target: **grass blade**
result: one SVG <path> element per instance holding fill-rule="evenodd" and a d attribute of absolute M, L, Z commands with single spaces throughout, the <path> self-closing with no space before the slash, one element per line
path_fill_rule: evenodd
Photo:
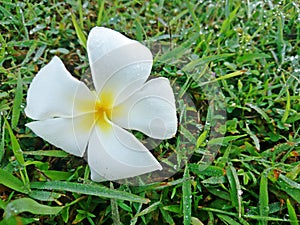
<path fill-rule="evenodd" d="M 75 15 L 72 13 L 71 15 L 73 24 L 75 28 L 76 34 L 78 38 L 81 45 L 86 49 L 87 49 L 86 44 L 87 44 L 86 37 L 83 32 L 79 25 L 78 25 Z"/>
<path fill-rule="evenodd" d="M 99 27 L 101 24 L 103 15 L 104 7 L 105 0 L 98 0 L 98 5 L 100 5 L 99 12 L 98 10 L 97 21 L 96 23 Z"/>
<path fill-rule="evenodd" d="M 282 75 L 285 85 L 286 93 L 286 101 L 285 110 L 283 116 L 281 120 L 282 123 L 285 123 L 288 118 L 291 108 L 291 103 L 290 94 L 287 83 L 286 84 L 286 80 L 283 74 Z"/>
<path fill-rule="evenodd" d="M 21 198 L 10 202 L 5 208 L 5 218 L 9 218 L 18 214 L 25 212 L 29 212 L 33 214 L 42 215 L 53 215 L 57 214 L 61 211 L 63 207 L 56 206 L 52 207 L 45 205 L 39 203 L 29 198 Z"/>
<path fill-rule="evenodd" d="M 239 219 L 242 215 L 242 198 L 241 196 L 242 192 L 239 180 L 238 181 L 238 176 L 234 167 L 230 165 L 230 166 L 226 168 L 226 172 L 227 176 L 230 186 L 230 195 L 233 207 L 234 205 L 238 213 L 238 215 Z"/>
<path fill-rule="evenodd" d="M 28 191 L 20 180 L 7 171 L 0 168 L 0 184 L 1 184 L 12 189 L 21 193 L 28 193 Z"/>
<path fill-rule="evenodd" d="M 25 165 L 25 162 L 23 156 L 22 150 L 11 128 L 11 127 L 6 119 L 7 118 L 4 118 L 7 130 L 8 130 L 11 141 L 13 153 L 17 160 L 20 165 L 23 166 Z"/>
<path fill-rule="evenodd" d="M 5 134 L 4 123 L 2 126 L 2 118 L 3 118 L 1 114 L 0 117 L 0 127 L 1 125 L 0 129 L 1 133 L 0 136 L 1 134 L 0 139 L 0 164 L 2 160 L 5 153 L 4 145 L 5 143 Z"/>
<path fill-rule="evenodd" d="M 246 105 L 253 109 L 257 112 L 265 119 L 267 123 L 271 123 L 271 120 L 267 114 L 262 109 L 257 106 L 250 103 L 246 103 Z"/>
<path fill-rule="evenodd" d="M 80 0 L 78 0 L 78 7 L 79 15 L 80 27 L 83 28 L 84 27 L 83 24 L 83 12 L 82 1 Z"/>
<path fill-rule="evenodd" d="M 216 138 L 209 140 L 208 145 L 220 145 L 224 146 L 228 145 L 229 142 L 236 140 L 243 137 L 247 136 L 247 134 L 242 135 L 228 136 L 223 138 L 223 137 Z"/>
<path fill-rule="evenodd" d="M 159 208 L 162 215 L 162 216 L 167 223 L 173 225 L 175 225 L 175 223 L 172 217 L 169 212 L 163 209 L 163 207 L 161 207 Z"/>
<path fill-rule="evenodd" d="M 220 32 L 222 34 L 226 34 L 224 35 L 228 36 L 226 35 L 228 30 L 229 30 L 231 26 L 230 26 L 232 22 L 236 17 L 236 15 L 240 7 L 239 4 L 230 14 L 228 9 L 227 11 L 226 9 L 228 16 L 227 14 L 226 18 L 222 24 L 222 26 Z M 225 8 L 229 8 L 228 6 Z"/>
<path fill-rule="evenodd" d="M 25 162 L 23 157 L 22 150 L 11 128 L 11 127 L 6 119 L 7 118 L 4 118 L 6 126 L 8 130 L 11 141 L 13 153 L 17 160 L 20 165 L 23 166 L 25 165 Z"/>
<path fill-rule="evenodd" d="M 248 124 L 246 122 L 245 126 L 246 124 L 246 131 L 249 135 L 253 141 L 257 150 L 260 151 L 260 144 L 259 140 L 255 134 L 251 131 Z"/>
<path fill-rule="evenodd" d="M 259 214 L 262 218 L 267 217 L 268 217 L 269 213 L 269 208 L 268 187 L 268 182 L 267 171 L 264 171 L 261 176 L 260 184 L 259 199 Z M 266 219 L 261 219 L 259 222 L 260 225 L 267 225 L 268 223 Z"/>
<path fill-rule="evenodd" d="M 289 199 L 287 199 L 287 207 L 289 216 L 290 222 L 291 225 L 298 225 L 300 221 L 298 221 L 296 212 L 295 211 L 295 210 L 292 205 Z"/>
<path fill-rule="evenodd" d="M 0 5 L 0 12 L 2 12 L 6 17 L 10 18 L 11 22 L 12 22 L 17 25 L 20 24 L 19 20 L 17 19 L 16 18 L 13 14 L 6 9 Z"/>
<path fill-rule="evenodd" d="M 204 223 L 202 223 L 199 219 L 195 217 L 191 217 L 191 224 L 194 225 L 204 225 Z"/>
<path fill-rule="evenodd" d="M 247 71 L 245 70 L 238 70 L 240 71 L 236 71 L 222 76 L 210 81 L 204 82 L 202 82 L 200 86 L 202 86 L 212 83 L 222 80 L 228 79 L 236 76 L 239 76 L 245 73 Z"/>
<path fill-rule="evenodd" d="M 149 214 L 149 213 L 154 211 L 160 206 L 161 202 L 159 201 L 157 202 L 156 202 L 151 205 L 135 215 L 135 217 L 143 216 L 144 215 Z"/>
<path fill-rule="evenodd" d="M 74 192 L 82 194 L 95 196 L 107 198 L 113 198 L 115 199 L 131 201 L 132 202 L 149 203 L 149 199 L 143 198 L 137 195 L 136 195 L 122 191 L 114 190 L 112 190 L 104 186 L 92 184 L 84 184 L 68 182 L 54 181 L 49 181 L 47 182 L 35 182 L 31 183 L 31 187 L 36 189 L 45 190 L 54 190 L 65 191 Z"/>
<path fill-rule="evenodd" d="M 17 126 L 19 120 L 21 108 L 21 106 L 23 95 L 23 80 L 21 76 L 20 72 L 19 72 L 17 80 L 17 86 L 15 90 L 15 94 L 14 99 L 12 112 L 11 125 L 12 129 L 15 129 Z"/>
<path fill-rule="evenodd" d="M 281 174 L 280 173 L 277 183 L 278 184 L 280 189 L 284 191 L 295 200 L 295 201 L 300 202 L 300 184 L 292 180 Z"/>
<path fill-rule="evenodd" d="M 215 62 L 216 61 L 223 60 L 229 57 L 234 56 L 234 54 L 232 53 L 226 53 L 228 54 L 224 54 L 209 56 L 205 56 L 199 59 L 192 61 L 183 67 L 182 70 L 188 72 L 193 70 L 197 67 L 204 64 L 209 63 L 213 61 Z"/>
<path fill-rule="evenodd" d="M 111 198 L 110 202 L 111 202 L 112 217 L 113 223 L 115 225 L 121 225 L 119 213 L 118 209 L 118 205 L 116 199 Z M 111 190 L 114 190 L 114 187 L 112 182 L 110 182 L 110 186 Z"/>
<path fill-rule="evenodd" d="M 221 214 L 217 214 L 218 217 L 225 223 L 232 225 L 242 225 L 230 217 L 226 215 Z"/>
<path fill-rule="evenodd" d="M 191 181 L 189 180 L 190 176 L 189 173 L 188 166 L 186 166 L 183 178 L 189 179 L 183 183 L 182 187 L 182 191 L 183 195 L 182 194 L 183 206 L 183 224 L 186 225 L 190 225 L 191 223 L 191 212 L 192 200 L 191 195 L 192 197 L 191 188 Z"/>
<path fill-rule="evenodd" d="M 199 20 L 195 13 L 195 9 L 192 6 L 191 2 L 187 0 L 185 2 L 187 6 L 188 10 L 191 15 L 193 19 L 192 21 L 194 22 L 194 26 L 197 31 L 199 32 L 200 30 L 201 24 L 200 26 Z"/>
<path fill-rule="evenodd" d="M 38 150 L 34 151 L 23 151 L 23 154 L 26 155 L 44 156 L 55 157 L 64 157 L 68 156 L 68 153 L 64 152 L 66 151 L 59 150 Z"/>
<path fill-rule="evenodd" d="M 30 192 L 29 197 L 30 197 L 37 200 L 44 201 L 57 201 L 55 200 L 59 198 L 63 195 L 62 194 L 51 191 L 41 191 L 35 190 Z"/>
<path fill-rule="evenodd" d="M 263 53 L 249 53 L 245 54 L 237 58 L 237 62 L 241 64 L 244 64 L 246 62 L 253 61 L 251 60 L 264 59 L 271 58 L 271 56 L 267 54 Z"/>

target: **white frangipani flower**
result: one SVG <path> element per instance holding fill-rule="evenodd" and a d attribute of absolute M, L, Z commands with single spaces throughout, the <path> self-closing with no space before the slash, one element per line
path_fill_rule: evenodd
<path fill-rule="evenodd" d="M 95 91 L 91 91 L 84 83 L 71 76 L 60 59 L 56 56 L 44 67 L 37 74 L 30 85 L 27 96 L 27 105 L 25 111 L 26 115 L 36 121 L 26 124 L 35 134 L 71 154 L 82 157 L 87 149 L 87 160 L 91 170 L 91 179 L 95 181 L 123 179 L 162 169 L 160 164 L 144 145 L 140 143 L 133 134 L 124 129 L 138 130 L 153 138 L 160 139 L 167 139 L 175 135 L 177 128 L 177 123 L 175 101 L 173 92 L 169 82 L 166 78 L 158 78 L 147 81 L 152 67 L 152 55 L 148 48 L 136 41 L 132 40 L 113 30 L 102 27 L 95 27 L 90 32 L 87 43 L 87 49 Z"/>

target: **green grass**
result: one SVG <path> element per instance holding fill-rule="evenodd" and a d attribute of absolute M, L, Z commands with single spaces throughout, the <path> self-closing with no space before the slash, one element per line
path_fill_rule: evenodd
<path fill-rule="evenodd" d="M 5 0 L 0 2 L 0 115 L 0 206 L 1 224 L 180 224 L 188 225 L 215 224 L 298 224 L 300 220 L 300 134 L 300 59 L 300 5 L 295 1 L 247 1 L 228 0 L 220 1 L 157 0 L 143 1 L 75 1 L 57 2 L 15 1 Z M 183 99 L 178 100 L 178 108 L 181 114 L 180 121 L 183 127 L 175 138 L 163 142 L 153 153 L 159 158 L 164 158 L 174 150 L 181 150 L 178 157 L 183 166 L 179 172 L 164 181 L 138 186 L 105 182 L 98 184 L 90 181 L 87 163 L 83 159 L 68 155 L 36 137 L 24 124 L 30 121 L 25 115 L 24 111 L 27 88 L 35 74 L 56 55 L 61 58 L 70 72 L 79 79 L 89 72 L 89 68 L 85 44 L 89 30 L 96 25 L 113 28 L 132 38 L 144 42 L 156 53 L 158 42 L 164 52 L 156 54 L 152 75 L 167 77 L 177 88 L 177 97 L 187 96 L 194 101 L 187 107 Z M 212 163 L 205 168 L 203 164 L 203 157 L 207 150 L 212 154 L 204 160 L 214 159 Z M 187 163 L 184 157 L 188 147 L 192 148 L 193 154 Z"/>

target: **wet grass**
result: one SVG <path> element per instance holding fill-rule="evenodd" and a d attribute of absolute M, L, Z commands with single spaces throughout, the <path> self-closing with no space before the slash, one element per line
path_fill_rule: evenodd
<path fill-rule="evenodd" d="M 1 224 L 191 224 L 195 225 L 208 224 L 299 224 L 300 184 L 299 142 L 300 103 L 299 82 L 300 6 L 294 1 L 178 1 L 93 1 L 37 2 L 33 1 L 19 2 L 5 0 L 0 2 L 0 114 L 0 196 Z M 90 73 L 85 44 L 89 30 L 95 26 L 105 26 L 116 30 L 149 46 L 155 57 L 152 75 L 168 77 L 173 85 L 177 99 L 179 131 L 175 138 L 162 142 L 153 152 L 161 161 L 175 151 L 177 155 L 175 162 L 163 161 L 179 171 L 166 180 L 138 186 L 104 182 L 96 185 L 89 180 L 89 168 L 84 160 L 67 154 L 35 136 L 24 124 L 30 121 L 24 113 L 27 88 L 35 74 L 57 54 L 73 75 L 82 80 Z"/>

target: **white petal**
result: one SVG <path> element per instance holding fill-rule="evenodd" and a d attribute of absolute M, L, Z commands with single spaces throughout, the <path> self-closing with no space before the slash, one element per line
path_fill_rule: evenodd
<path fill-rule="evenodd" d="M 111 120 L 115 123 L 124 128 L 136 130 L 140 131 L 153 138 L 162 139 L 170 138 L 175 135 L 177 128 L 177 122 L 175 101 L 173 91 L 167 78 L 157 78 L 149 81 L 138 91 L 136 92 L 113 110 Z"/>
<path fill-rule="evenodd" d="M 128 38 L 116 31 L 107 28 L 99 27 L 95 27 L 90 32 L 87 43 L 89 60 L 94 84 L 97 92 L 113 92 L 115 96 L 119 95 L 118 103 L 121 101 L 138 88 L 145 82 L 150 74 L 152 66 L 152 55 L 149 49 L 138 42 Z"/>
<path fill-rule="evenodd" d="M 57 147 L 62 149 L 67 152 L 74 155 L 82 157 L 85 151 L 90 134 L 93 127 L 94 119 L 94 114 L 88 114 L 86 115 L 80 116 L 73 118 L 59 118 L 49 119 L 41 121 L 37 121 L 26 124 L 34 133 Z"/>
<path fill-rule="evenodd" d="M 60 59 L 55 56 L 47 65 L 40 70 L 33 80 L 29 88 L 27 95 L 27 105 L 25 109 L 25 114 L 33 119 L 40 120 L 49 119 L 55 117 L 68 117 L 93 110 L 94 104 L 96 97 L 93 93 L 90 92 L 86 85 L 71 76 Z"/>
<path fill-rule="evenodd" d="M 111 130 L 103 130 L 97 125 L 91 135 L 88 146 L 88 163 L 91 169 L 92 176 L 92 180 L 97 181 L 101 181 L 103 177 L 108 180 L 117 180 L 136 176 L 157 170 L 163 169 L 162 167 L 152 154 L 130 133 L 117 126 L 112 124 Z"/>
<path fill-rule="evenodd" d="M 126 37 L 120 33 L 111 29 L 103 27 L 94 27 L 90 32 L 88 38 L 87 43 L 89 59 L 90 63 L 94 63 L 95 62 L 109 53 L 114 49 L 136 42 Z"/>

